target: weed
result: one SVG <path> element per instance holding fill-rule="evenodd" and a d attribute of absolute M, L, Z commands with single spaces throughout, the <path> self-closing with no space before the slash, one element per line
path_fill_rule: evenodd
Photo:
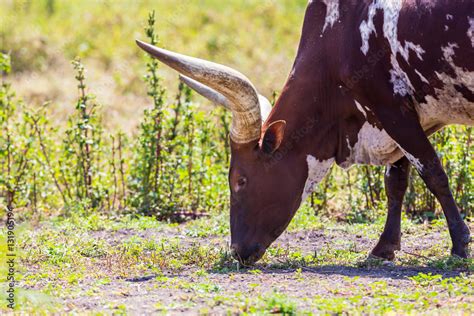
<path fill-rule="evenodd" d="M 284 295 L 278 293 L 274 293 L 266 298 L 266 307 L 265 309 L 269 312 L 273 314 L 288 315 L 296 315 L 297 309 L 296 304 L 290 300 Z"/>

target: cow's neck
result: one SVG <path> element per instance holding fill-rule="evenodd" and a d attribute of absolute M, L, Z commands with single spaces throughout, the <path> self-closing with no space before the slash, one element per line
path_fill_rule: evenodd
<path fill-rule="evenodd" d="M 335 162 L 339 164 L 344 162 L 350 154 L 349 142 L 353 144 L 357 141 L 358 131 L 363 124 L 363 120 L 356 120 L 348 125 L 346 118 L 351 115 L 346 113 L 352 109 L 342 108 L 344 102 L 338 103 L 341 107 L 334 106 L 328 107 L 329 101 L 327 97 L 337 95 L 335 90 L 339 89 L 337 85 L 328 85 L 328 82 L 318 84 L 313 81 L 310 86 L 305 83 L 298 82 L 291 76 L 266 124 L 282 119 L 287 122 L 284 141 L 291 150 L 300 155 L 300 167 L 308 170 L 307 179 L 304 185 L 302 200 L 312 192 L 314 188 L 324 177 Z M 347 135 L 353 135 L 349 139 Z M 319 89 L 314 87 L 325 87 Z"/>

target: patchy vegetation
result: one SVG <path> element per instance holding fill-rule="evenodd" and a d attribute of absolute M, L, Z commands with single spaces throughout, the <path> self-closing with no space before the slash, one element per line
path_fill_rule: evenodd
<path fill-rule="evenodd" d="M 15 1 L 0 2 L 5 19 L 0 19 L 0 221 L 4 223 L 8 209 L 15 212 L 19 265 L 16 309 L 20 312 L 74 312 L 123 313 L 144 312 L 243 313 L 253 314 L 270 313 L 291 314 L 312 313 L 474 313 L 473 261 L 446 257 L 450 250 L 446 226 L 438 205 L 417 175 L 413 173 L 404 207 L 402 249 L 394 264 L 365 259 L 381 233 L 386 207 L 382 168 L 356 167 L 344 171 L 335 167 L 299 212 L 288 229 L 256 267 L 240 267 L 230 257 L 226 242 L 229 235 L 227 170 L 229 162 L 229 116 L 222 108 L 211 112 L 183 86 L 174 87 L 175 77 L 159 69 L 159 63 L 144 56 L 132 41 L 137 37 L 190 54 L 237 66 L 259 83 L 268 96 L 283 85 L 293 54 L 306 1 L 246 1 L 245 11 L 240 0 L 227 1 L 225 6 L 217 1 L 104 1 L 91 6 L 91 2 Z M 432 137 L 450 179 L 453 192 L 465 217 L 471 218 L 474 200 L 473 191 L 472 127 L 450 127 Z M 6 229 L 1 225 L 0 248 L 6 254 Z M 7 271 L 2 259 L 0 274 L 3 282 Z M 146 19 L 150 7 L 158 9 Z M 245 28 L 240 27 L 243 20 L 249 23 Z"/>
<path fill-rule="evenodd" d="M 390 263 L 366 260 L 367 253 L 376 242 L 383 223 L 349 225 L 314 216 L 309 206 L 300 211 L 290 229 L 269 250 L 261 262 L 253 267 L 243 267 L 231 260 L 227 251 L 226 238 L 228 231 L 227 216 L 217 215 L 210 220 L 200 219 L 182 224 L 166 224 L 149 217 L 122 217 L 115 220 L 95 215 L 51 220 L 36 224 L 23 224 L 19 229 L 21 233 L 21 289 L 18 294 L 20 311 L 127 313 L 139 312 L 184 313 L 280 313 L 284 314 L 319 313 L 447 313 L 473 313 L 474 297 L 472 272 L 474 268 L 472 259 L 465 260 L 445 257 L 449 250 L 449 237 L 444 226 L 436 222 L 430 225 L 416 225 L 404 218 L 402 248 L 394 264 Z M 301 221 L 313 226 L 301 227 Z"/>

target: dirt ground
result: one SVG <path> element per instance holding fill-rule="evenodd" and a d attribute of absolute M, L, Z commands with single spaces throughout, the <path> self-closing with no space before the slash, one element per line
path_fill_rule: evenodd
<path fill-rule="evenodd" d="M 380 308 L 380 301 L 401 293 L 412 293 L 417 287 L 410 278 L 422 274 L 440 275 L 440 280 L 459 277 L 468 278 L 469 295 L 441 298 L 436 306 L 447 312 L 451 306 L 472 306 L 474 302 L 472 290 L 472 275 L 464 269 L 442 269 L 426 264 L 427 258 L 419 254 L 434 247 L 439 247 L 448 254 L 446 238 L 440 231 L 427 231 L 420 234 L 403 236 L 402 249 L 395 263 L 383 262 L 373 265 L 367 264 L 362 260 L 375 243 L 375 239 L 367 237 L 366 233 L 356 233 L 339 229 L 324 229 L 286 233 L 278 239 L 274 247 L 307 255 L 323 253 L 330 248 L 333 255 L 325 263 L 317 265 L 303 265 L 297 268 L 285 263 L 275 265 L 275 257 L 272 264 L 264 263 L 248 269 L 233 267 L 229 270 L 215 269 L 202 269 L 188 265 L 182 269 L 135 275 L 130 277 L 112 276 L 107 284 L 98 285 L 93 278 L 86 278 L 78 284 L 79 292 L 62 300 L 63 311 L 86 312 L 114 312 L 121 311 L 131 314 L 150 314 L 158 312 L 170 314 L 191 313 L 215 314 L 253 312 L 285 313 L 285 306 L 290 306 L 290 314 L 295 311 L 285 300 L 294 300 L 299 312 L 311 312 L 325 304 L 332 306 L 342 304 L 340 309 L 327 310 L 323 307 L 318 312 L 327 313 L 347 311 L 360 312 L 367 311 L 367 304 L 375 304 L 373 308 Z M 225 247 L 225 237 L 191 237 L 175 229 L 135 231 L 129 228 L 116 231 L 98 231 L 92 233 L 92 238 L 104 241 L 112 247 L 120 244 L 132 236 L 143 240 L 180 239 L 180 247 L 191 248 L 199 245 Z M 337 250 L 341 249 L 341 257 L 348 248 L 358 257 L 358 262 L 346 263 L 342 257 L 338 265 Z M 346 301 L 350 301 L 361 295 L 363 304 L 347 305 Z M 390 307 L 376 310 L 384 313 L 390 311 Z M 432 291 L 437 285 L 428 280 Z M 377 299 L 378 293 L 382 292 L 382 299 Z M 253 306 L 263 306 L 254 311 Z"/>

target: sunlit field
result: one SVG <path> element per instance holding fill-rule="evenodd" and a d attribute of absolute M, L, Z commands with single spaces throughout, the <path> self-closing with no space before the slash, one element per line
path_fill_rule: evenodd
<path fill-rule="evenodd" d="M 402 248 L 393 262 L 367 257 L 383 230 L 387 208 L 383 167 L 355 166 L 346 171 L 335 166 L 314 193 L 310 195 L 289 226 L 255 266 L 240 266 L 230 254 L 228 166 L 230 159 L 229 134 L 231 115 L 180 84 L 176 73 L 147 56 L 135 45 L 135 39 L 156 43 L 161 47 L 231 66 L 248 76 L 265 96 L 274 101 L 283 87 L 294 60 L 307 0 L 207 0 L 115 1 L 1 0 L 0 5 L 0 223 L 1 262 L 0 313 L 183 314 L 474 314 L 474 260 L 449 256 L 451 244 L 442 209 L 415 172 L 411 174 L 409 188 L 403 205 Z M 472 127 L 451 126 L 430 137 L 450 179 L 451 190 L 472 232 L 473 188 Z M 14 307 L 8 299 L 12 274 L 14 278 Z M 14 257 L 14 274 L 8 261 Z"/>

